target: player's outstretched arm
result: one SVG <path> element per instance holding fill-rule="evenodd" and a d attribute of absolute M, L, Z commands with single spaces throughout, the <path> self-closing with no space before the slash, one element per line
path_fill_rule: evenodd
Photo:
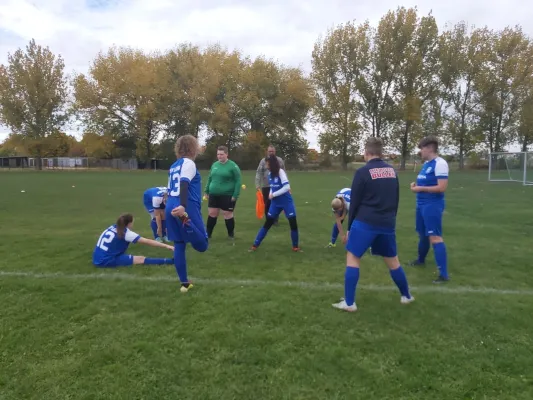
<path fill-rule="evenodd" d="M 174 247 L 163 243 L 158 242 L 154 240 L 141 237 L 138 241 L 137 243 L 139 243 L 147 245 L 154 247 L 164 248 L 169 250 L 174 251 Z"/>

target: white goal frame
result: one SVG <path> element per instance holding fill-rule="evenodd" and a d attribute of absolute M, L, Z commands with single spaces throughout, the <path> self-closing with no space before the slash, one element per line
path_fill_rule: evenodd
<path fill-rule="evenodd" d="M 493 152 L 489 154 L 489 159 L 488 180 L 492 182 L 517 182 L 521 183 L 525 186 L 533 186 L 533 152 Z M 507 156 L 505 155 L 514 156 L 520 156 L 521 161 L 520 170 L 520 179 L 517 180 L 518 176 L 514 177 L 511 174 L 511 170 L 509 167 L 507 158 L 505 159 L 505 163 L 509 179 L 501 179 L 493 176 L 493 159 L 499 156 Z M 528 160 L 531 164 L 531 175 L 528 181 Z"/>

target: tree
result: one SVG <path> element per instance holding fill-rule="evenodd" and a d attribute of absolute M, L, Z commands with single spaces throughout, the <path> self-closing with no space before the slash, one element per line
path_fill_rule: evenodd
<path fill-rule="evenodd" d="M 367 21 L 360 27 L 362 39 L 365 43 L 363 49 L 368 49 L 369 53 L 364 55 L 369 58 L 368 66 L 360 71 L 360 76 L 357 82 L 357 89 L 361 98 L 359 105 L 359 111 L 366 124 L 370 126 L 372 137 L 383 137 L 387 135 L 389 126 L 395 119 L 394 111 L 395 105 L 392 96 L 394 82 L 398 75 L 400 65 L 402 44 L 400 38 L 401 25 L 396 23 L 393 14 L 389 14 L 381 19 L 377 29 L 372 29 Z"/>
<path fill-rule="evenodd" d="M 483 133 L 490 152 L 503 151 L 504 147 L 514 139 L 517 122 L 524 92 L 533 71 L 533 54 L 530 41 L 524 34 L 520 27 L 510 28 L 509 27 L 500 32 L 493 32 L 490 36 L 490 55 L 486 64 L 484 64 L 481 72 L 475 81 L 475 86 L 480 107 L 478 114 L 478 127 Z"/>
<path fill-rule="evenodd" d="M 226 145 L 230 151 L 237 147 L 242 141 L 247 130 L 243 119 L 240 98 L 243 94 L 242 88 L 243 82 L 242 77 L 244 66 L 240 53 L 236 51 L 230 53 L 218 46 L 212 46 L 204 53 L 206 68 L 211 84 L 210 89 L 207 93 L 207 129 L 209 134 L 208 141 L 212 146 Z"/>
<path fill-rule="evenodd" d="M 369 66 L 367 31 L 365 27 L 355 27 L 353 23 L 347 23 L 329 31 L 324 39 L 320 38 L 316 43 L 312 55 L 312 69 L 311 78 L 316 90 L 316 97 L 314 112 L 317 122 L 321 123 L 325 129 L 319 136 L 319 143 L 322 152 L 328 151 L 335 155 L 340 156 L 343 168 L 346 169 L 351 157 L 358 151 L 362 132 L 362 127 L 358 119 L 358 112 L 357 83 L 361 75 L 361 71 Z"/>
<path fill-rule="evenodd" d="M 134 141 L 139 157 L 146 161 L 151 159 L 161 120 L 161 89 L 166 79 L 161 73 L 161 66 L 162 60 L 159 56 L 146 54 L 140 51 L 127 48 L 111 48 L 106 54 L 100 53 L 96 58 L 90 68 L 88 77 L 82 74 L 78 75 L 74 81 L 75 97 L 75 110 L 92 132 L 103 132 L 114 131 L 118 137 L 130 136 Z"/>
<path fill-rule="evenodd" d="M 167 135 L 175 140 L 177 137 L 188 134 L 198 137 L 200 129 L 206 123 L 207 115 L 206 110 L 209 91 L 213 89 L 213 76 L 207 68 L 205 57 L 197 46 L 183 44 L 165 54 L 163 58 L 161 76 L 168 80 L 162 84 L 162 122 Z"/>
<path fill-rule="evenodd" d="M 521 151 L 526 152 L 531 144 L 533 144 L 533 74 L 528 80 L 527 84 L 525 85 L 518 118 L 517 132 L 518 140 L 521 145 Z"/>
<path fill-rule="evenodd" d="M 453 27 L 453 29 L 443 32 L 439 39 L 439 55 L 441 67 L 439 77 L 442 88 L 441 97 L 450 106 L 451 110 L 447 115 L 447 129 L 449 142 L 458 149 L 459 161 L 459 168 L 464 169 L 464 157 L 473 150 L 484 139 L 475 125 L 476 114 L 481 97 L 476 95 L 474 84 L 479 77 L 490 55 L 490 33 L 487 28 L 476 29 L 469 34 L 467 24 L 461 22 Z"/>
<path fill-rule="evenodd" d="M 28 154 L 37 158 L 36 169 L 43 169 L 40 160 L 44 155 L 47 147 L 46 139 L 64 125 L 68 118 L 66 110 L 67 94 L 67 82 L 64 76 L 64 63 L 62 58 L 53 54 L 48 47 L 44 48 L 40 46 L 32 39 L 26 47 L 25 51 L 19 49 L 12 54 L 8 54 L 8 65 L 0 67 L 0 114 L 2 122 L 14 132 L 23 136 Z"/>
<path fill-rule="evenodd" d="M 438 29 L 434 17 L 430 14 L 419 19 L 416 8 L 406 9 L 402 7 L 393 12 L 389 12 L 384 18 L 390 19 L 392 24 L 397 25 L 398 39 L 398 44 L 396 48 L 396 59 L 390 60 L 398 63 L 399 67 L 398 75 L 394 82 L 394 94 L 396 106 L 398 110 L 398 126 L 393 137 L 393 145 L 400 149 L 402 157 L 400 168 L 405 170 L 405 163 L 419 136 L 423 131 L 420 126 L 424 108 L 430 106 L 438 93 L 438 81 L 437 77 L 438 65 L 437 59 L 438 55 Z"/>

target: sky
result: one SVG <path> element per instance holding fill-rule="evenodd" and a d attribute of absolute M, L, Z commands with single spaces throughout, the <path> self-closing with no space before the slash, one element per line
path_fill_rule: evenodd
<path fill-rule="evenodd" d="M 0 0 L 0 63 L 6 63 L 8 53 L 24 48 L 33 37 L 39 45 L 48 46 L 55 54 L 61 54 L 65 61 L 67 73 L 85 73 L 97 53 L 111 46 L 129 46 L 146 50 L 165 50 L 185 41 L 202 46 L 217 43 L 230 49 L 240 49 L 243 53 L 253 57 L 262 55 L 290 66 L 300 67 L 309 73 L 312 49 L 317 39 L 331 28 L 351 20 L 361 23 L 367 20 L 375 26 L 386 12 L 399 6 L 417 7 L 421 15 L 432 12 L 442 30 L 445 25 L 465 21 L 478 27 L 485 26 L 494 29 L 502 29 L 508 26 L 521 25 L 525 33 L 533 37 L 533 5 L 527 6 L 528 2 L 523 0 L 511 0 L 504 2 L 493 0 L 426 0 L 397 2 L 389 0 L 200 0 L 187 2 L 179 0 Z M 317 132 L 310 128 L 306 134 L 311 147 L 317 148 Z M 0 141 L 6 137 L 8 130 L 0 125 Z"/>

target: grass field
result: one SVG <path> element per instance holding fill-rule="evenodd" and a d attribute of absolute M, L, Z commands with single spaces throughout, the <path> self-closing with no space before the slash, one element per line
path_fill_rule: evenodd
<path fill-rule="evenodd" d="M 12 172 L 0 172 L 0 399 L 258 399 L 533 399 L 533 205 L 533 189 L 516 184 L 488 184 L 485 173 L 455 173 L 451 176 L 444 226 L 452 281 L 445 288 L 431 285 L 435 269 L 432 252 L 426 269 L 406 269 L 417 302 L 404 307 L 381 259 L 364 257 L 357 299 L 359 310 L 355 315 L 334 310 L 330 304 L 343 295 L 345 253 L 342 246 L 326 250 L 332 223 L 329 202 L 338 189 L 351 185 L 351 173 L 289 173 L 299 219 L 302 253 L 291 253 L 288 223 L 283 219 L 270 233 L 257 253 L 247 252 L 261 223 L 254 216 L 253 174 L 245 173 L 244 182 L 248 185 L 236 208 L 236 247 L 228 246 L 223 220 L 218 222 L 210 248 L 204 255 L 189 251 L 189 272 L 196 285 L 192 291 L 182 295 L 172 266 L 97 271 L 91 264 L 91 253 L 99 234 L 125 210 L 137 215 L 135 231 L 150 238 L 149 219 L 142 206 L 142 194 L 145 188 L 167 184 L 165 172 Z M 401 174 L 402 191 L 398 227 L 399 258 L 405 263 L 416 256 L 417 237 L 414 231 L 414 196 L 407 187 L 414 176 L 412 171 Z M 131 245 L 132 254 L 166 256 L 167 251 Z"/>

